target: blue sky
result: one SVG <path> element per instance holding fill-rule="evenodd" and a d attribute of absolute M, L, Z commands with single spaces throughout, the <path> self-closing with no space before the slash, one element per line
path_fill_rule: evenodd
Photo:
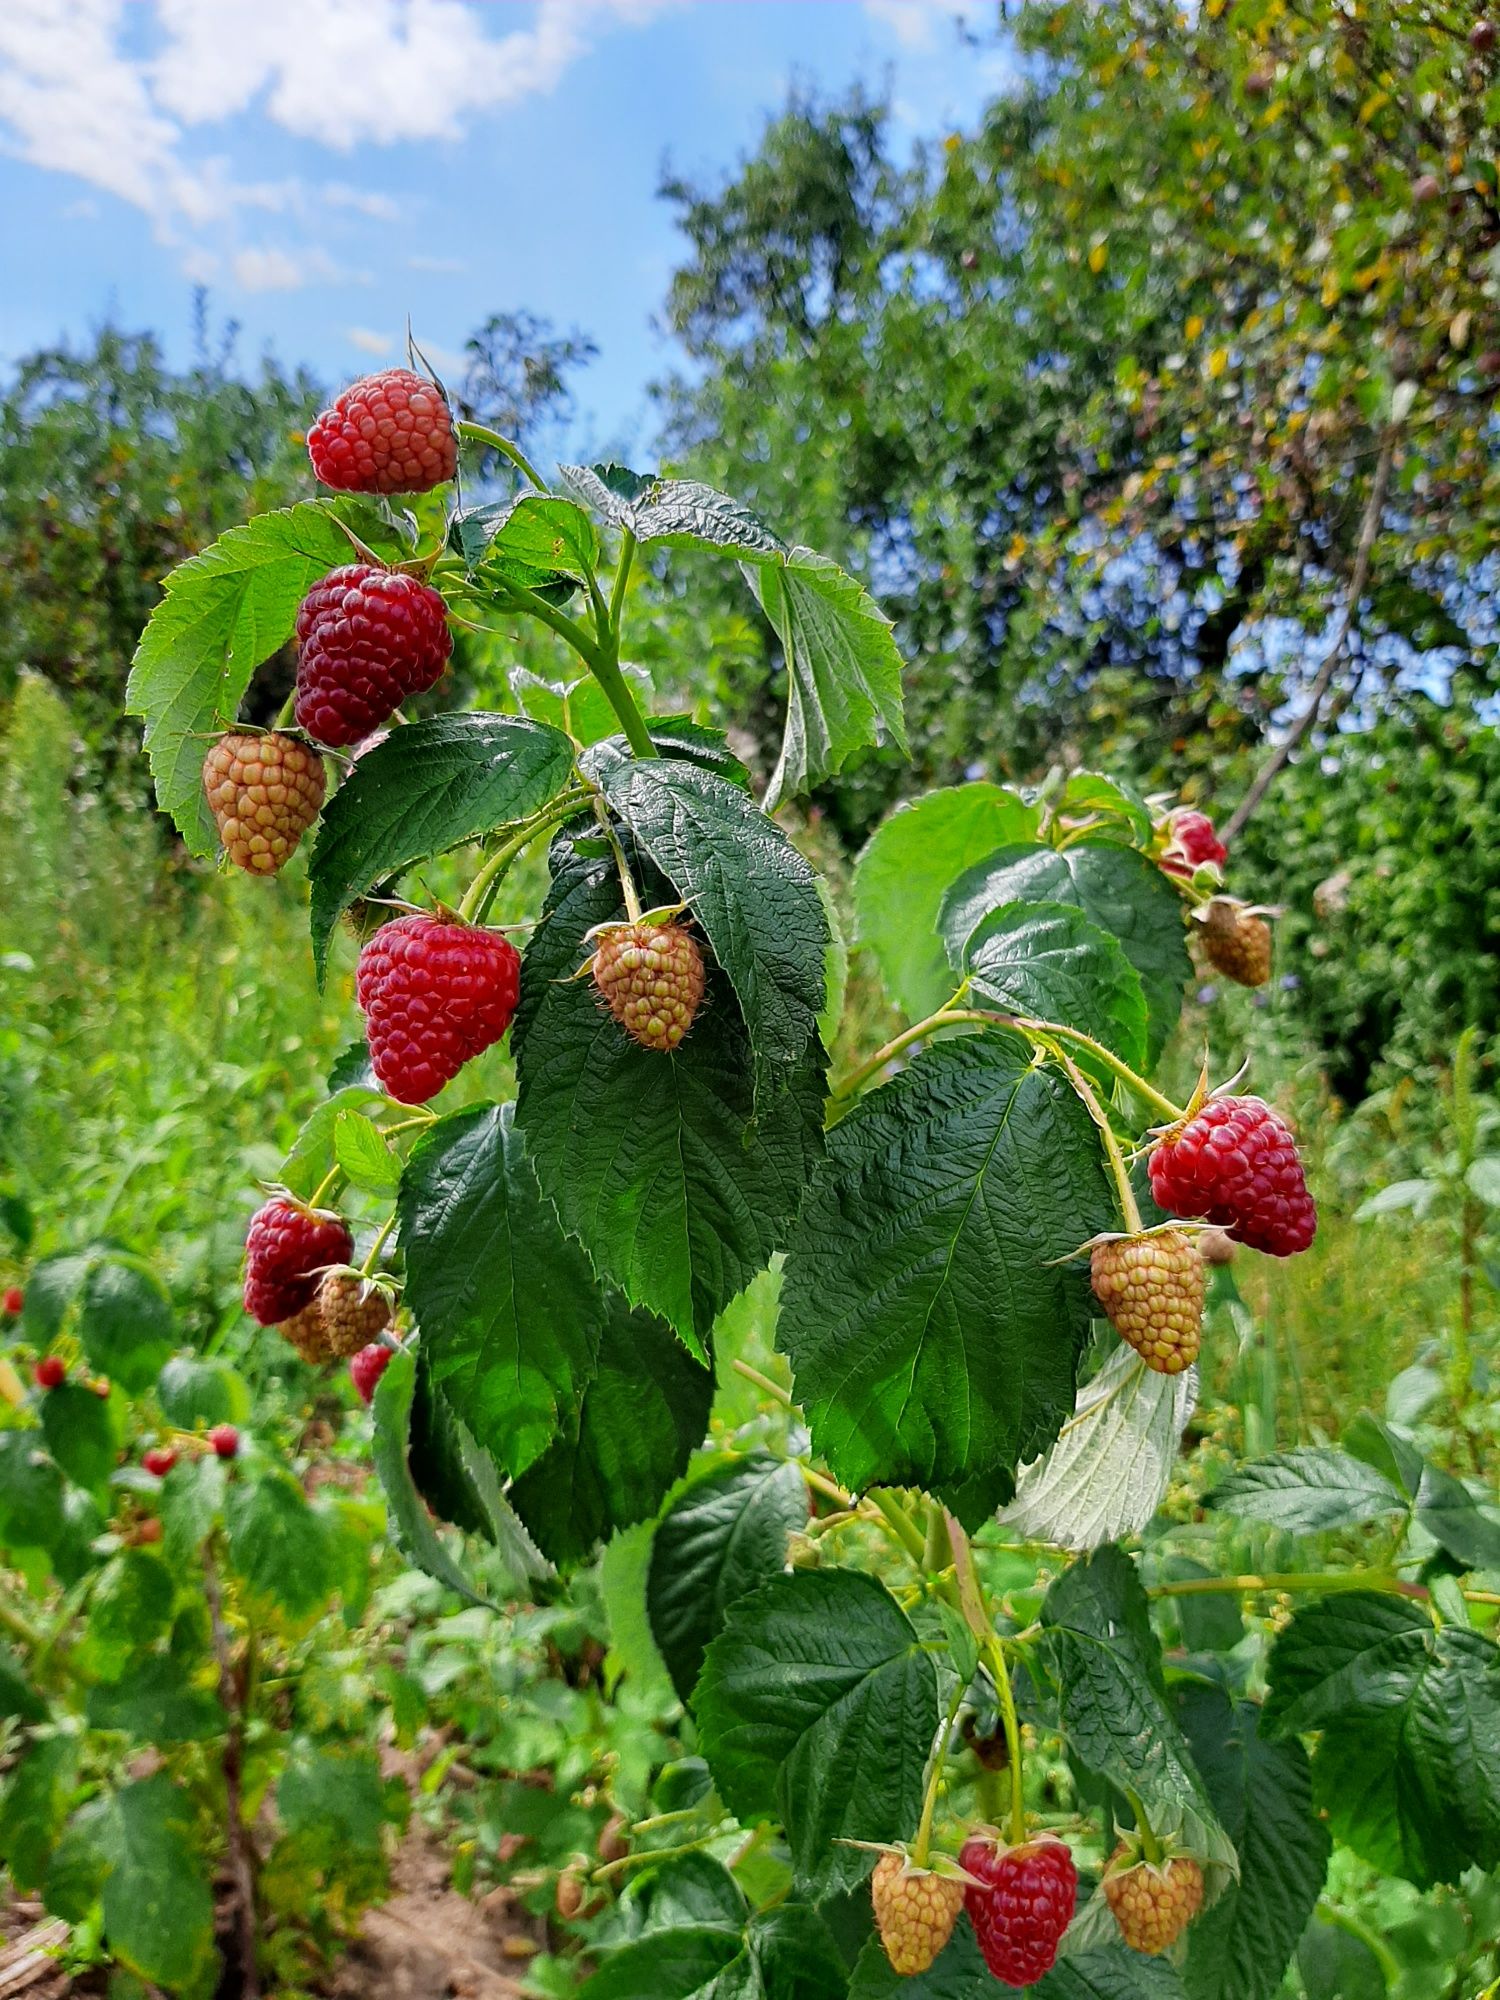
<path fill-rule="evenodd" d="M 525 308 L 591 335 L 601 352 L 578 382 L 582 441 L 626 447 L 650 434 L 644 385 L 671 364 L 672 345 L 651 326 L 681 244 L 655 193 L 663 159 L 697 179 L 731 166 L 796 79 L 834 93 L 857 79 L 890 92 L 900 127 L 912 136 L 961 128 L 1010 72 L 1004 49 L 965 46 L 956 18 L 990 34 L 994 0 L 4 0 L 0 8 L 0 370 L 37 345 L 80 334 L 104 317 L 161 331 L 176 358 L 189 354 L 193 285 L 207 284 L 215 316 L 240 322 L 242 360 L 268 348 L 340 382 L 400 355 L 406 316 L 440 368 L 488 311 Z"/>

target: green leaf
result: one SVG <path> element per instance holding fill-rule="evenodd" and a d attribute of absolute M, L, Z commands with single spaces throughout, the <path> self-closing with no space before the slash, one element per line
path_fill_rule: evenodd
<path fill-rule="evenodd" d="M 414 1481 L 407 1451 L 417 1370 L 413 1354 L 398 1351 L 386 1368 L 373 1397 L 374 1435 L 372 1459 L 388 1505 L 392 1530 L 404 1555 L 422 1570 L 476 1605 L 485 1603 L 437 1533 Z"/>
<path fill-rule="evenodd" d="M 134 1659 L 167 1633 L 172 1623 L 176 1594 L 171 1571 L 162 1559 L 143 1547 L 127 1548 L 111 1558 L 101 1572 L 90 1597 L 87 1628 L 80 1652 L 90 1674 L 101 1681 L 117 1680 Z"/>
<path fill-rule="evenodd" d="M 214 1957 L 213 1897 L 207 1874 L 208 1859 L 189 1798 L 165 1771 L 145 1780 L 120 1788 L 80 1814 L 71 1825 L 83 1836 L 101 1871 L 104 1932 L 112 1957 L 142 1978 L 181 1990 L 195 1985 L 209 1969 Z"/>
<path fill-rule="evenodd" d="M 1013 791 L 983 780 L 933 791 L 900 806 L 875 832 L 858 858 L 852 883 L 858 940 L 874 952 L 889 994 L 913 1021 L 927 1017 L 952 994 L 956 981 L 937 931 L 937 921 L 944 894 L 955 878 L 1002 847 L 1034 838 L 1039 812 Z"/>
<path fill-rule="evenodd" d="M 307 1117 L 277 1175 L 278 1181 L 299 1198 L 310 1201 L 334 1163 L 334 1134 L 340 1116 L 347 1111 L 379 1111 L 390 1103 L 376 1086 L 361 1084 L 346 1084 L 316 1107 Z"/>
<path fill-rule="evenodd" d="M 1471 1865 L 1491 1870 L 1500 1859 L 1500 1651 L 1489 1640 L 1459 1626 L 1435 1628 L 1425 1611 L 1394 1595 L 1348 1591 L 1300 1609 L 1275 1641 L 1268 1665 L 1267 1725 L 1282 1734 L 1324 1731 L 1313 1766 L 1316 1803 L 1326 1812 L 1333 1835 L 1382 1872 L 1405 1875 L 1422 1888 L 1455 1880 Z"/>
<path fill-rule="evenodd" d="M 1049 1588 L 1041 1611 L 1042 1633 L 1037 1653 L 1055 1689 L 1062 1730 L 1073 1756 L 1088 1770 L 1119 1789 L 1137 1792 L 1158 1835 L 1175 1838 L 1203 1859 L 1213 1888 L 1235 1867 L 1234 1850 L 1218 1820 L 1186 1744 L 1163 1698 L 1160 1653 L 1150 1622 L 1147 1598 L 1134 1565 L 1116 1546 L 1108 1546 L 1073 1563 Z"/>
<path fill-rule="evenodd" d="M 519 716 L 464 712 L 437 716 L 402 727 L 358 760 L 325 809 L 311 863 L 311 925 L 315 964 L 321 982 L 333 926 L 348 905 L 390 876 L 533 814 L 565 788 L 572 768 L 573 747 L 563 732 Z"/>
<path fill-rule="evenodd" d="M 1469 1191 L 1488 1207 L 1500 1209 L 1500 1155 L 1487 1154 L 1473 1160 L 1467 1170 L 1465 1180 Z"/>
<path fill-rule="evenodd" d="M 334 1125 L 333 1146 L 335 1159 L 349 1182 L 357 1188 L 378 1195 L 389 1196 L 396 1192 L 401 1178 L 401 1160 L 369 1119 L 357 1111 L 345 1110 L 339 1113 Z"/>
<path fill-rule="evenodd" d="M 716 1985 L 720 1975 L 741 1954 L 742 1942 L 739 1931 L 716 1925 L 696 1925 L 652 1933 L 613 1952 L 579 1990 L 578 2000 L 738 2000 Z"/>
<path fill-rule="evenodd" d="M 68 1799 L 76 1782 L 79 1742 L 73 1735 L 42 1736 L 25 1747 L 0 1792 L 0 1853 L 17 1889 L 32 1889 L 41 1883 L 66 1814 Z"/>
<path fill-rule="evenodd" d="M 1424 1179 L 1407 1179 L 1386 1185 L 1362 1202 L 1355 1211 L 1354 1220 L 1361 1221 L 1404 1210 L 1410 1210 L 1420 1219 L 1424 1218 L 1440 1191 L 1437 1183 Z"/>
<path fill-rule="evenodd" d="M 229 1485 L 224 1503 L 230 1565 L 252 1598 L 281 1611 L 294 1625 L 307 1621 L 324 1607 L 339 1585 L 327 1525 L 308 1500 L 295 1476 L 279 1467 L 262 1465 L 242 1471 Z"/>
<path fill-rule="evenodd" d="M 962 967 L 966 945 L 977 927 L 991 912 L 1015 902 L 1075 904 L 1093 924 L 1114 936 L 1140 976 L 1148 1008 L 1148 1060 L 1154 1065 L 1180 1012 L 1184 986 L 1192 971 L 1186 949 L 1181 899 L 1158 868 L 1136 851 L 1116 844 L 1084 842 L 1060 851 L 1048 846 L 1008 846 L 968 870 L 956 880 L 944 900 L 938 924 L 954 967 Z"/>
<path fill-rule="evenodd" d="M 730 1607 L 724 1628 L 709 1646 L 693 1703 L 703 1751 L 725 1803 L 742 1820 L 779 1819 L 786 1828 L 798 1885 L 821 1898 L 855 1886 L 870 1872 L 873 1857 L 841 1840 L 889 1841 L 912 1836 L 920 1810 L 924 1767 L 938 1719 L 937 1673 L 909 1620 L 883 1585 L 869 1575 L 826 1568 L 781 1576 Z"/>
<path fill-rule="evenodd" d="M 519 1476 L 573 1423 L 581 1392 L 595 1369 L 605 1305 L 581 1250 L 563 1234 L 512 1118 L 512 1106 L 479 1105 L 438 1122 L 420 1136 L 407 1161 L 398 1202 L 400 1239 L 407 1263 L 406 1299 L 423 1331 L 424 1355 L 434 1383 L 507 1475 Z"/>
<path fill-rule="evenodd" d="M 1206 1683 L 1182 1682 L 1173 1687 L 1171 1704 L 1219 1818 L 1239 1857 L 1239 1875 L 1190 1929 L 1183 1983 L 1191 2000 L 1271 2000 L 1322 1891 L 1331 1845 L 1327 1830 L 1313 1813 L 1309 1764 L 1299 1742 L 1270 1742 L 1259 1734 L 1259 1708 Z"/>
<path fill-rule="evenodd" d="M 58 1465 L 39 1446 L 39 1432 L 15 1430 L 0 1433 L 0 1543 L 17 1559 L 26 1550 L 37 1550 L 49 1557 L 60 1581 L 70 1585 L 94 1564 L 88 1544 L 103 1525 L 96 1503 L 76 1489 L 69 1488 Z"/>
<path fill-rule="evenodd" d="M 760 1096 L 798 1060 L 817 1033 L 817 1017 L 825 998 L 825 955 L 830 936 L 811 867 L 741 788 L 693 765 L 664 758 L 623 763 L 604 777 L 605 798 L 692 912 L 738 999 L 754 1054 Z"/>
<path fill-rule="evenodd" d="M 136 1661 L 116 1681 L 91 1688 L 88 1697 L 88 1722 L 92 1729 L 123 1731 L 140 1741 L 162 1745 L 201 1741 L 221 1733 L 226 1725 L 225 1713 L 212 1687 L 194 1683 L 182 1662 L 172 1655 L 147 1654 Z"/>
<path fill-rule="evenodd" d="M 713 1399 L 713 1373 L 690 1355 L 670 1327 L 650 1313 L 630 1310 L 616 1294 L 608 1303 L 594 1373 L 585 1386 L 576 1419 L 511 1487 L 509 1498 L 541 1551 L 561 1567 L 580 1563 L 615 1532 L 653 1515 L 703 1439 Z"/>
<path fill-rule="evenodd" d="M 97 1252 L 69 1253 L 44 1259 L 33 1268 L 25 1284 L 22 1326 L 28 1338 L 40 1349 L 49 1346 L 63 1329 L 70 1308 L 95 1260 Z"/>
<path fill-rule="evenodd" d="M 44 1394 L 39 1401 L 41 1422 L 48 1449 L 66 1474 L 77 1483 L 97 1493 L 106 1486 L 115 1468 L 123 1438 L 123 1407 L 119 1396 L 101 1397 L 83 1384 L 68 1382 Z"/>
<path fill-rule="evenodd" d="M 782 751 L 765 800 L 768 811 L 838 771 L 858 748 L 887 741 L 907 754 L 902 691 L 902 664 L 888 620 L 863 588 L 827 558 L 797 546 L 784 561 L 745 567 L 745 574 L 781 644 L 788 681 L 788 713 Z"/>
<path fill-rule="evenodd" d="M 631 1896 L 645 1906 L 645 1928 L 651 1932 L 697 1925 L 719 1925 L 738 1930 L 744 1926 L 748 1913 L 744 1893 L 727 1867 L 707 1854 L 700 1852 L 678 1856 L 655 1868 L 642 1869 L 645 1878 Z"/>
<path fill-rule="evenodd" d="M 941 1490 L 993 1472 L 1006 1492 L 1016 1464 L 1047 1446 L 1074 1407 L 1075 1370 L 1093 1312 L 1086 1268 L 1058 1261 L 1115 1218 L 1097 1139 L 1087 1113 L 1061 1075 L 1032 1066 L 1029 1049 L 1010 1035 L 987 1035 L 930 1046 L 895 1080 L 867 1096 L 829 1134 L 827 1160 L 810 1190 L 787 1261 L 777 1345 L 790 1357 L 817 1451 L 852 1492 L 878 1483 Z"/>
<path fill-rule="evenodd" d="M 547 680 L 523 667 L 512 667 L 508 677 L 510 688 L 524 716 L 554 728 L 587 747 L 618 733 L 619 720 L 604 690 L 590 671 L 569 680 Z M 622 662 L 621 670 L 643 710 L 651 706 L 652 686 L 649 674 L 641 667 Z"/>
<path fill-rule="evenodd" d="M 1006 1012 L 1064 1024 L 1090 1035 L 1134 1068 L 1145 1062 L 1148 1011 L 1141 979 L 1114 936 L 1089 921 L 1076 906 L 1041 902 L 1006 905 L 985 917 L 967 940 L 965 962 L 978 1001 Z"/>
<path fill-rule="evenodd" d="M 349 1854 L 380 1855 L 384 1828 L 390 1816 L 377 1752 L 360 1746 L 317 1746 L 299 1741 L 276 1789 L 277 1813 L 285 1830 L 298 1839 L 300 1850 L 313 1865 L 328 1868 Z"/>
<path fill-rule="evenodd" d="M 1415 1504 L 1425 1466 L 1423 1455 L 1405 1432 L 1391 1423 L 1382 1422 L 1366 1412 L 1359 1412 L 1346 1427 L 1341 1442 L 1347 1453 L 1375 1471 L 1399 1492 L 1404 1503 Z"/>
<path fill-rule="evenodd" d="M 657 484 L 657 474 L 641 474 L 612 461 L 590 465 L 559 464 L 557 470 L 560 482 L 611 525 L 626 523 L 632 503 Z"/>
<path fill-rule="evenodd" d="M 807 1522 L 806 1488 L 797 1464 L 760 1452 L 714 1464 L 679 1493 L 655 1529 L 646 1592 L 651 1628 L 680 1698 L 688 1704 L 701 1669 L 706 1648 L 722 1629 L 730 1606 L 786 1569 L 789 1535 Z"/>
<path fill-rule="evenodd" d="M 1416 1520 L 1456 1561 L 1467 1568 L 1500 1569 L 1500 1521 L 1492 1509 L 1482 1508 L 1476 1499 L 1457 1479 L 1433 1466 L 1423 1467 L 1417 1497 Z"/>
<path fill-rule="evenodd" d="M 571 978 L 592 950 L 584 935 L 594 925 L 623 918 L 613 858 L 586 851 L 592 843 L 562 837 L 553 845 L 554 883 L 523 965 L 522 1001 L 512 1030 L 519 1081 L 517 1115 L 542 1185 L 604 1279 L 637 1305 L 658 1313 L 697 1349 L 720 1311 L 765 1266 L 784 1238 L 822 1144 L 823 1053 L 812 1042 L 775 1099 L 755 1106 L 752 1053 L 726 976 L 714 968 L 692 1031 L 672 1054 L 640 1048 L 600 1008 L 589 981 Z"/>
<path fill-rule="evenodd" d="M 264 515 L 230 530 L 199 554 L 172 571 L 137 647 L 127 689 L 127 713 L 145 718 L 145 739 L 161 809 L 170 815 L 191 852 L 204 857 L 215 850 L 215 830 L 202 789 L 201 771 L 209 736 L 232 722 L 254 669 L 291 638 L 300 602 L 316 579 L 357 557 L 338 521 L 338 511 L 326 502 L 312 502 Z M 368 510 L 357 510 L 360 534 L 392 539 Z"/>
<path fill-rule="evenodd" d="M 1265 1521 L 1295 1534 L 1365 1523 L 1405 1509 L 1404 1497 L 1379 1471 L 1335 1447 L 1301 1447 L 1238 1467 L 1205 1496 L 1205 1504 L 1238 1518 Z"/>
<path fill-rule="evenodd" d="M 169 1356 L 176 1336 L 172 1306 L 159 1280 L 134 1263 L 104 1259 L 92 1265 L 80 1292 L 77 1331 L 91 1364 L 134 1393 L 150 1387 Z"/>
<path fill-rule="evenodd" d="M 222 1361 L 180 1354 L 169 1360 L 160 1372 L 156 1389 L 163 1413 L 172 1425 L 188 1431 L 225 1423 L 242 1424 L 248 1420 L 252 1406 L 249 1388 L 237 1371 Z"/>
<path fill-rule="evenodd" d="M 494 532 L 487 538 L 483 562 L 486 571 L 499 569 L 502 579 L 507 569 L 587 578 L 599 558 L 598 533 L 582 508 L 566 498 L 525 492 L 508 507 Z"/>
<path fill-rule="evenodd" d="M 654 543 L 672 547 L 728 551 L 751 563 L 786 559 L 787 547 L 748 506 L 725 494 L 697 481 L 657 478 L 641 491 L 620 520 L 631 529 L 642 544 Z"/>
<path fill-rule="evenodd" d="M 1092 835 L 1097 840 L 1122 840 L 1146 849 L 1152 842 L 1153 824 L 1151 811 L 1138 794 L 1111 778 L 1095 772 L 1079 771 L 1070 774 L 1053 807 L 1056 818 L 1075 830 L 1093 820 L 1105 822 Z"/>

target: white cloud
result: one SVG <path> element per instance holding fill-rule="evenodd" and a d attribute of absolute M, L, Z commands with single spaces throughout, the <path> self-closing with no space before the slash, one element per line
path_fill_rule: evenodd
<path fill-rule="evenodd" d="M 252 110 L 294 136 L 344 154 L 358 145 L 453 138 L 475 117 L 552 90 L 603 28 L 644 22 L 671 0 L 538 0 L 523 10 L 456 0 L 153 0 L 150 9 L 127 0 L 0 0 L 0 146 L 36 166 L 67 175 L 140 208 L 190 271 L 226 268 L 246 288 L 286 288 L 332 275 L 328 258 L 297 244 L 233 243 L 233 225 L 244 213 L 278 214 L 304 226 L 335 221 L 340 214 L 394 221 L 402 210 L 390 197 L 343 181 L 239 181 L 223 158 L 196 154 L 196 133 Z"/>
<path fill-rule="evenodd" d="M 909 50 L 928 50 L 934 45 L 936 27 L 942 13 L 952 10 L 941 6 L 941 0 L 864 0 L 864 12 L 882 26 L 890 29 L 902 47 Z"/>
<path fill-rule="evenodd" d="M 347 329 L 346 334 L 349 343 L 359 351 L 381 359 L 390 354 L 398 344 L 394 335 L 356 326 Z"/>

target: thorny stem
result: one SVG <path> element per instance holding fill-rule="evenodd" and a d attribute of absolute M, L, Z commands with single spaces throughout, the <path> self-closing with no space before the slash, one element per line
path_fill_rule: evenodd
<path fill-rule="evenodd" d="M 642 906 L 622 848 L 601 798 L 596 796 L 594 802 L 595 814 L 613 853 L 628 918 L 631 923 L 639 923 L 642 913 Z"/>
<path fill-rule="evenodd" d="M 919 1869 L 927 1865 L 937 1800 L 946 1763 L 948 1744 L 954 1723 L 967 1691 L 961 1679 L 956 1685 L 934 1743 L 929 1773 L 918 1828 L 911 1850 L 911 1859 Z M 941 1512 L 934 1504 L 934 1514 L 941 1520 Z"/>
<path fill-rule="evenodd" d="M 487 858 L 470 883 L 459 906 L 458 914 L 461 921 L 478 924 L 486 917 L 499 883 L 510 864 L 529 844 L 554 825 L 582 808 L 588 795 L 580 789 L 571 788 L 520 824 L 514 835 Z"/>
<path fill-rule="evenodd" d="M 206 1598 L 210 1612 L 214 1648 L 219 1670 L 219 1696 L 229 1720 L 222 1757 L 226 1796 L 226 1826 L 227 1858 L 236 1893 L 242 1993 L 246 2000 L 259 2000 L 258 1939 L 252 1847 L 243 1817 L 242 1786 L 244 1739 L 244 1707 L 235 1684 L 229 1635 L 225 1624 L 217 1572 L 211 1546 L 206 1544 L 203 1559 Z"/>
<path fill-rule="evenodd" d="M 539 493 L 546 494 L 549 490 L 546 483 L 517 445 L 487 427 L 468 421 L 460 421 L 455 427 L 459 437 L 485 444 L 497 451 L 519 470 Z"/>
<path fill-rule="evenodd" d="M 1083 1103 L 1100 1134 L 1105 1154 L 1115 1186 L 1126 1230 L 1134 1236 L 1144 1227 L 1117 1136 L 1107 1115 L 1094 1092 L 1071 1057 L 1059 1046 L 1054 1052 L 1064 1069 L 1075 1092 Z"/>

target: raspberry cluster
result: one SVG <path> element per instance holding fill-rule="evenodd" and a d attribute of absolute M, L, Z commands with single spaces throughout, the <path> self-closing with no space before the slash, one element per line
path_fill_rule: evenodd
<path fill-rule="evenodd" d="M 875 1923 L 892 1970 L 905 1977 L 926 1971 L 947 1945 L 964 1899 L 964 1883 L 915 1866 L 902 1853 L 882 1853 L 873 1874 L 871 1886 Z"/>
<path fill-rule="evenodd" d="M 704 994 L 705 974 L 702 952 L 693 934 L 683 924 L 639 922 L 610 926 L 601 935 L 592 960 L 593 983 L 610 1012 L 633 1040 L 646 1049 L 665 1052 L 676 1048 L 690 1028 Z"/>
<path fill-rule="evenodd" d="M 402 1103 L 422 1104 L 432 1097 L 470 1060 L 504 1036 L 519 1000 L 520 958 L 514 947 L 496 931 L 415 913 L 382 926 L 362 949 L 356 976 L 356 996 L 365 1016 L 373 1069 L 381 1088 Z"/>
<path fill-rule="evenodd" d="M 1196 1360 L 1199 1351 L 1206 1273 L 1202 1256 L 1192 1239 L 1179 1230 L 1164 1229 L 1098 1243 L 1091 1254 L 1091 1284 L 1112 1325 L 1153 1371 L 1170 1375 L 1182 1372 Z"/>
<path fill-rule="evenodd" d="M 229 732 L 212 745 L 204 759 L 203 786 L 225 852 L 234 865 L 251 874 L 274 874 L 284 865 L 320 812 L 325 794 L 325 775 L 319 754 L 294 737 L 276 732 L 261 734 Z"/>
<path fill-rule="evenodd" d="M 1149 1169 L 1153 1198 L 1168 1214 L 1202 1218 L 1227 1231 L 1236 1241 L 1280 1257 L 1305 1251 L 1317 1231 L 1316 1207 L 1308 1190 L 1295 1138 L 1281 1117 L 1259 1098 L 1226 1096 L 1209 1100 L 1194 1116 L 1165 1136 L 1150 1156 Z"/>
<path fill-rule="evenodd" d="M 446 403 L 437 387 L 408 369 L 394 367 L 358 381 L 315 419 L 306 440 L 313 469 L 320 482 L 341 491 L 381 494 L 425 491 L 454 477 L 457 459 L 457 442 Z"/>
<path fill-rule="evenodd" d="M 442 596 L 412 576 L 359 562 L 334 569 L 318 581 L 303 600 L 295 622 L 298 653 L 295 722 L 317 742 L 334 748 L 357 744 L 381 727 L 408 699 L 433 687 L 445 671 L 453 647 Z"/>
<path fill-rule="evenodd" d="M 991 1831 L 972 1833 L 960 1853 L 961 1866 L 983 1886 L 966 1888 L 964 1902 L 985 1962 L 996 1978 L 1013 1987 L 1029 1986 L 1050 1970 L 1076 1907 L 1077 1870 L 1067 1844 L 1049 1834 L 1010 1848 Z"/>
<path fill-rule="evenodd" d="M 244 1307 L 261 1325 L 276 1325 L 291 1320 L 313 1302 L 323 1273 L 330 1267 L 348 1264 L 353 1250 L 353 1235 L 339 1215 L 314 1209 L 290 1196 L 274 1194 L 252 1218 L 247 1237 Z"/>

